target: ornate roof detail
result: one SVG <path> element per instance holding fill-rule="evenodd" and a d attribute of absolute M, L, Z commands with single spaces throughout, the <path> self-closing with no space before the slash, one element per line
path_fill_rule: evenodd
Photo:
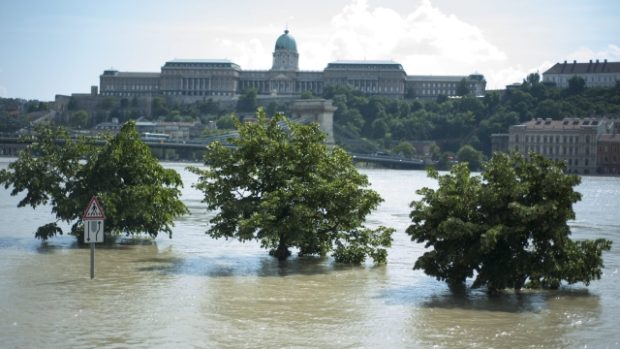
<path fill-rule="evenodd" d="M 295 39 L 290 35 L 288 29 L 284 30 L 284 34 L 280 35 L 276 41 L 275 48 L 276 52 L 278 50 L 286 50 L 291 51 L 297 53 L 297 48 Z"/>

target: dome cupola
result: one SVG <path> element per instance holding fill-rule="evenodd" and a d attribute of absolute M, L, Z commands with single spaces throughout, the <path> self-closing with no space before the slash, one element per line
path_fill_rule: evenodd
<path fill-rule="evenodd" d="M 282 35 L 277 38 L 273 55 L 273 61 L 272 70 L 281 71 L 298 71 L 298 60 L 299 56 L 295 39 L 289 34 L 289 30 L 287 28 Z"/>
<path fill-rule="evenodd" d="M 286 50 L 291 51 L 297 53 L 297 48 L 295 39 L 290 35 L 289 36 L 289 31 L 287 28 L 284 32 L 284 34 L 280 35 L 276 41 L 275 48 L 276 52 L 278 50 Z"/>

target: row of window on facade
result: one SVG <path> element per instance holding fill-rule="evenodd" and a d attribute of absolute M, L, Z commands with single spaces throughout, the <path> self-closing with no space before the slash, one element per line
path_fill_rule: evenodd
<path fill-rule="evenodd" d="M 159 90 L 159 86 L 157 85 L 146 85 L 124 84 L 122 85 L 104 85 L 102 89 L 104 91 L 130 90 L 133 91 L 148 91 Z"/>
<path fill-rule="evenodd" d="M 430 87 L 448 88 L 456 88 L 456 83 L 422 83 L 422 88 L 427 87 L 432 88 Z"/>
<path fill-rule="evenodd" d="M 610 145 L 599 146 L 599 151 L 609 152 L 610 150 L 613 152 L 620 153 L 620 144 L 615 144 L 617 145 L 608 146 Z"/>
<path fill-rule="evenodd" d="M 581 137 L 577 136 L 568 135 L 559 136 L 561 135 L 534 135 L 530 136 L 525 134 L 525 143 L 577 143 L 585 139 L 585 143 L 590 143 L 590 135 L 586 135 Z M 517 134 L 515 137 L 515 142 L 519 142 L 521 137 Z"/>
<path fill-rule="evenodd" d="M 208 68 L 218 67 L 223 68 L 230 68 L 232 64 L 224 63 L 210 63 L 206 65 L 202 63 L 168 63 L 169 66 L 180 67 L 198 67 L 203 69 Z"/>
<path fill-rule="evenodd" d="M 228 79 L 209 79 L 201 78 L 197 79 L 187 78 L 183 78 L 182 81 L 181 88 L 187 90 L 202 90 L 217 89 L 228 88 L 232 85 L 236 90 L 236 81 Z"/>
<path fill-rule="evenodd" d="M 132 97 L 137 95 L 141 95 L 148 96 L 152 95 L 152 92 L 147 91 L 135 92 L 112 92 L 106 91 L 108 92 L 102 92 L 101 95 L 104 96 L 108 96 L 127 97 Z"/>
<path fill-rule="evenodd" d="M 544 155 L 579 155 L 579 147 L 568 146 L 562 145 L 564 146 L 554 145 L 556 146 L 536 145 L 524 145 L 522 149 L 526 152 L 524 153 L 535 152 Z M 590 155 L 590 147 L 583 147 L 585 155 Z M 521 150 L 520 145 L 515 145 L 513 150 L 519 151 Z"/>
<path fill-rule="evenodd" d="M 204 76 L 205 72 L 204 70 L 198 70 L 192 71 L 184 70 L 164 69 L 162 71 L 162 75 L 168 77 L 172 75 L 174 77 L 180 77 L 189 75 L 200 76 Z M 229 76 L 238 74 L 238 72 L 232 70 L 210 70 L 206 72 L 208 75 Z"/>
<path fill-rule="evenodd" d="M 237 95 L 233 92 L 229 92 L 211 91 L 163 91 L 162 93 L 163 95 L 172 96 L 181 96 L 179 95 L 188 96 L 232 96 Z"/>
<path fill-rule="evenodd" d="M 606 162 L 606 163 L 610 161 L 609 158 L 610 157 L 606 155 L 606 156 L 602 157 L 604 158 L 604 162 Z M 613 159 L 612 162 L 616 163 L 618 160 L 617 156 L 613 155 L 612 158 Z"/>
<path fill-rule="evenodd" d="M 388 86 L 383 86 L 381 85 L 377 86 L 377 83 L 363 81 L 359 81 L 353 80 L 355 81 L 349 81 L 348 85 L 349 85 L 362 91 L 363 92 L 378 92 L 395 93 L 402 92 L 402 89 L 400 87 Z"/>
<path fill-rule="evenodd" d="M 587 82 L 614 82 L 620 80 L 620 75 L 603 75 L 593 76 L 588 75 L 584 76 L 580 76 Z M 574 76 L 549 76 L 549 80 L 552 82 L 561 83 L 567 83 Z"/>
<path fill-rule="evenodd" d="M 437 96 L 441 95 L 448 96 L 452 96 L 456 94 L 456 91 L 454 90 L 428 90 L 424 89 L 426 90 L 420 90 L 418 91 L 422 91 L 421 95 L 437 95 Z"/>

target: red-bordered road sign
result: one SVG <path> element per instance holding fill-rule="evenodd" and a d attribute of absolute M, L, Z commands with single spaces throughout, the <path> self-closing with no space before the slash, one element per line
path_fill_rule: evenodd
<path fill-rule="evenodd" d="M 82 219 L 85 220 L 101 220 L 105 219 L 105 217 L 104 212 L 102 207 L 95 196 L 93 196 L 90 201 L 85 210 L 84 211 Z"/>

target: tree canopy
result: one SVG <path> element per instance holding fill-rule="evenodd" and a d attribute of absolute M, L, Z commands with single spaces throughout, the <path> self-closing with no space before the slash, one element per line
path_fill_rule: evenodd
<path fill-rule="evenodd" d="M 387 254 L 386 247 L 390 247 L 392 230 L 381 226 L 373 230 L 363 226 L 365 217 L 382 201 L 378 193 L 368 188 L 369 184 L 367 178 L 356 170 L 349 155 L 340 148 L 328 149 L 324 142 L 325 136 L 317 124 L 303 125 L 290 122 L 282 115 L 277 115 L 269 120 L 263 110 L 259 109 L 256 123 L 237 123 L 239 137 L 231 140 L 234 148 L 228 148 L 217 142 L 210 144 L 204 157 L 207 169 L 189 168 L 201 177 L 195 187 L 204 192 L 208 210 L 218 210 L 206 234 L 216 238 L 233 238 L 241 241 L 258 240 L 264 248 L 269 248 L 272 254 L 284 261 L 290 254 L 289 248 L 297 247 L 300 255 L 324 255 L 333 250 L 337 262 L 362 263 L 368 255 L 377 263 L 385 262 Z"/>
<path fill-rule="evenodd" d="M 466 93 L 462 98 L 444 98 L 433 100 L 390 99 L 386 97 L 365 95 L 359 91 L 343 87 L 325 86 L 323 97 L 333 100 L 333 104 L 338 108 L 334 114 L 334 135 L 337 143 L 352 152 L 364 152 L 389 151 L 402 142 L 435 141 L 444 153 L 448 152 L 455 153 L 464 145 L 470 145 L 481 151 L 487 156 L 491 156 L 491 135 L 495 133 L 507 133 L 510 126 L 524 122 L 536 117 L 559 119 L 566 117 L 580 117 L 596 115 L 612 117 L 620 117 L 620 84 L 613 88 L 586 88 L 580 85 L 581 81 L 576 79 L 574 88 L 561 89 L 541 81 L 540 76 L 535 73 L 527 76 L 521 85 L 502 91 L 488 91 L 482 99 Z"/>
<path fill-rule="evenodd" d="M 239 98 L 237 102 L 237 111 L 242 112 L 252 112 L 256 110 L 257 104 L 257 97 L 258 91 L 254 88 L 247 88 Z"/>
<path fill-rule="evenodd" d="M 464 162 L 468 163 L 469 169 L 475 171 L 479 169 L 483 158 L 483 154 L 470 145 L 465 145 L 461 147 L 457 153 L 457 158 L 459 162 Z"/>
<path fill-rule="evenodd" d="M 573 189 L 580 181 L 578 176 L 564 174 L 564 163 L 546 159 L 540 155 L 531 152 L 528 159 L 519 154 L 497 154 L 483 166 L 484 170 L 481 176 L 471 176 L 468 167 L 463 163 L 453 166 L 449 174 L 440 175 L 434 170 L 429 170 L 429 176 L 438 180 L 439 189 L 422 188 L 418 192 L 423 199 L 411 203 L 413 210 L 410 215 L 414 223 L 406 230 L 412 239 L 434 249 L 422 254 L 413 267 L 452 285 L 461 285 L 469 278 L 474 278 L 472 287 L 486 287 L 491 292 L 506 288 L 520 289 L 524 286 L 551 288 L 557 288 L 563 280 L 568 283 L 584 282 L 587 286 L 590 281 L 600 278 L 603 265 L 602 252 L 610 249 L 611 242 L 604 239 L 574 241 L 570 239 L 570 229 L 566 221 L 576 218 L 571 205 L 580 200 L 581 195 Z"/>
<path fill-rule="evenodd" d="M 128 234 L 145 233 L 154 237 L 161 231 L 172 234 L 171 227 L 175 218 L 188 212 L 180 197 L 181 178 L 176 171 L 163 168 L 146 145 L 142 143 L 136 130 L 134 122 L 127 122 L 115 137 L 106 139 L 103 146 L 98 146 L 95 141 L 84 138 L 72 139 L 65 130 L 41 127 L 36 130 L 36 134 L 29 139 L 32 143 L 21 153 L 18 159 L 10 164 L 8 170 L 0 170 L 0 183 L 7 188 L 12 187 L 11 196 L 25 191 L 27 195 L 18 203 L 19 208 L 28 205 L 34 207 L 50 203 L 57 221 L 40 227 L 35 234 L 36 238 L 47 239 L 63 232 L 57 225 L 58 221 L 72 222 L 71 234 L 81 236 L 82 212 L 92 196 L 97 196 L 106 213 L 105 230 L 113 234 L 124 233 Z"/>
<path fill-rule="evenodd" d="M 462 78 L 457 84 L 456 89 L 456 95 L 459 96 L 465 96 L 469 94 L 471 92 L 470 91 L 466 78 Z"/>

